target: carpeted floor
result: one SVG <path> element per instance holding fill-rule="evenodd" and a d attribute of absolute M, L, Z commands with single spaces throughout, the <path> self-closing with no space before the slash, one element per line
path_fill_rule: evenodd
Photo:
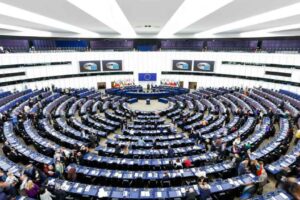
<path fill-rule="evenodd" d="M 137 103 L 129 104 L 128 105 L 129 108 L 133 110 L 148 111 L 156 111 L 163 110 L 167 108 L 168 108 L 169 105 L 167 104 L 161 103 L 157 101 L 159 100 L 152 100 L 150 101 L 150 105 L 146 105 L 146 100 L 139 100 Z"/>

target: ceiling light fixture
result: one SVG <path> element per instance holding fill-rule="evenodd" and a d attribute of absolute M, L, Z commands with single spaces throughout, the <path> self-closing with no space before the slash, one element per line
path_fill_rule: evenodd
<path fill-rule="evenodd" d="M 22 27 L 18 26 L 8 25 L 4 24 L 0 24 L 0 28 L 2 29 L 6 29 L 15 31 L 19 31 L 18 32 L 10 33 L 10 35 L 20 35 L 25 36 L 23 35 L 30 36 L 36 36 L 49 37 L 53 34 L 51 32 L 43 31 L 32 29 Z"/>
<path fill-rule="evenodd" d="M 10 17 L 35 23 L 60 29 L 76 33 L 80 33 L 78 34 L 83 35 L 86 37 L 99 37 L 99 34 L 92 32 L 86 30 L 63 22 L 38 14 L 19 8 L 0 2 L 0 11 L 1 15 L 5 15 Z"/>
<path fill-rule="evenodd" d="M 207 1 L 203 0 L 185 0 L 173 15 L 163 28 L 158 35 L 158 37 L 169 37 L 199 20 L 203 18 L 228 4 L 232 2 L 234 0 L 211 0 Z"/>
<path fill-rule="evenodd" d="M 300 7 L 300 3 L 296 3 L 288 6 L 270 11 L 260 14 L 244 19 L 240 20 L 227 24 L 211 29 L 210 30 L 195 34 L 194 36 L 197 37 L 205 37 L 215 35 L 213 34 L 224 32 L 241 28 L 266 22 L 280 19 L 296 15 L 300 14 L 299 13 Z"/>
<path fill-rule="evenodd" d="M 136 37 L 136 34 L 134 30 L 124 14 L 116 0 L 68 0 L 69 2 L 80 9 L 96 19 L 109 27 L 120 34 L 121 34 L 122 37 Z"/>
<path fill-rule="evenodd" d="M 254 31 L 244 32 L 239 35 L 242 37 L 256 37 L 260 36 L 264 37 L 271 36 L 276 36 L 281 35 L 272 32 L 284 31 L 295 29 L 296 29 L 300 28 L 300 24 L 291 24 L 293 25 L 288 25 L 282 26 L 271 28 L 258 30 Z"/>

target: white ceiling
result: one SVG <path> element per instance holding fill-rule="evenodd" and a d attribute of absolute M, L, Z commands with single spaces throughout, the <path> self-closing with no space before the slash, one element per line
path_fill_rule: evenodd
<path fill-rule="evenodd" d="M 88 37 L 95 38 L 99 37 L 110 38 L 192 38 L 245 37 L 286 36 L 299 36 L 300 32 L 300 0 L 211 0 L 207 1 L 201 0 L 0 0 L 0 35 L 62 37 Z M 152 27 L 144 27 L 149 24 Z M 85 5 L 81 4 L 83 1 Z M 257 20 L 255 16 L 259 17 Z"/>

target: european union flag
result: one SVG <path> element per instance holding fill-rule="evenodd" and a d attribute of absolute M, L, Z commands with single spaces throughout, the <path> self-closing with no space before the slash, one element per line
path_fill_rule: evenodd
<path fill-rule="evenodd" d="M 156 81 L 157 79 L 157 74 L 155 73 L 139 73 L 138 76 L 138 80 L 141 81 Z"/>

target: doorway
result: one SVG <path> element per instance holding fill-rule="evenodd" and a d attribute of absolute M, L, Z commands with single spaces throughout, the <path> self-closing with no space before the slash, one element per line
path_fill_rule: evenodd
<path fill-rule="evenodd" d="M 97 85 L 97 89 L 99 90 L 106 89 L 106 82 L 98 82 Z"/>
<path fill-rule="evenodd" d="M 184 81 L 179 81 L 179 87 L 182 88 L 184 87 Z"/>
<path fill-rule="evenodd" d="M 197 88 L 197 82 L 189 82 L 189 89 L 191 89 L 196 90 Z"/>

